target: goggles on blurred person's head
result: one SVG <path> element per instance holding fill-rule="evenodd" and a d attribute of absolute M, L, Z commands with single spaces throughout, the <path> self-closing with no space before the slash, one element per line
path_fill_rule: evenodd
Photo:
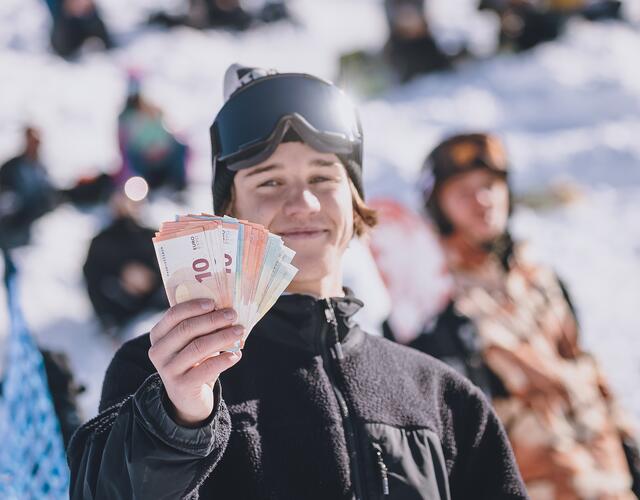
<path fill-rule="evenodd" d="M 501 176 L 508 177 L 508 164 L 506 152 L 501 141 L 495 135 L 481 133 L 455 135 L 440 143 L 429 155 L 424 163 L 419 181 L 419 186 L 423 194 L 424 200 L 428 202 L 437 186 L 441 185 L 449 179 L 458 175 L 477 169 L 484 169 Z"/>

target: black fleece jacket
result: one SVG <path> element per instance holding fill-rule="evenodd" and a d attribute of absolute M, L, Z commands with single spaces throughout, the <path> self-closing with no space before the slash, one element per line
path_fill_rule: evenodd
<path fill-rule="evenodd" d="M 148 358 L 149 338 L 147 334 L 125 344 L 116 354 L 105 376 L 100 415 L 83 426 L 74 436 L 68 451 L 72 476 L 71 497 L 91 499 L 151 498 L 344 500 L 349 499 L 523 499 L 527 497 L 506 438 L 498 420 L 478 389 L 441 363 L 417 351 L 364 333 L 350 318 L 363 305 L 351 296 L 328 300 L 316 300 L 306 295 L 283 296 L 256 327 L 246 343 L 241 362 L 223 374 L 215 387 L 216 405 L 211 418 L 197 429 L 175 425 L 167 411 L 168 402 L 161 382 Z"/>

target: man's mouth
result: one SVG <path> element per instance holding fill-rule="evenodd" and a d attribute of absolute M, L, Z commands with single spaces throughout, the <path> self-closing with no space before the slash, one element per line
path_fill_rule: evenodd
<path fill-rule="evenodd" d="M 289 229 L 282 231 L 277 232 L 277 234 L 284 238 L 291 240 L 306 240 L 311 239 L 318 238 L 323 236 L 329 232 L 327 229 L 315 228 L 295 228 L 293 229 Z"/>

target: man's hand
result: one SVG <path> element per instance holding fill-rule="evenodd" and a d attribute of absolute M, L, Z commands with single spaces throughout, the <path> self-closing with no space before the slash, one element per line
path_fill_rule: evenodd
<path fill-rule="evenodd" d="M 244 328 L 238 325 L 232 326 L 237 317 L 233 309 L 215 310 L 215 305 L 212 300 L 198 299 L 175 305 L 168 310 L 150 332 L 151 346 L 149 350 L 149 357 L 159 374 L 175 410 L 173 417 L 179 425 L 194 426 L 207 419 L 213 410 L 214 406 L 213 387 L 220 374 L 235 364 L 241 357 L 241 353 L 219 352 L 230 348 L 241 339 Z"/>

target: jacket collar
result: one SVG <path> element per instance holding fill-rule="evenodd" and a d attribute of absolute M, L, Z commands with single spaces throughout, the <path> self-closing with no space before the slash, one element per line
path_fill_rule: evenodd
<path fill-rule="evenodd" d="M 281 343 L 318 355 L 323 349 L 323 329 L 330 327 L 328 318 L 329 304 L 335 315 L 338 328 L 338 338 L 341 344 L 350 347 L 356 344 L 362 333 L 353 317 L 365 305 L 355 297 L 350 289 L 344 288 L 345 296 L 326 299 L 318 299 L 310 295 L 290 294 L 281 296 L 273 307 L 257 325 L 253 334 L 262 338 Z"/>

